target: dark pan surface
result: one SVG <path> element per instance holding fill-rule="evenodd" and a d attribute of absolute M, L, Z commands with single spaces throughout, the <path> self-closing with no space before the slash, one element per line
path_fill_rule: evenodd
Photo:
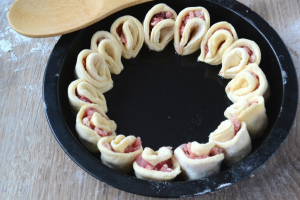
<path fill-rule="evenodd" d="M 65 151 L 79 166 L 98 179 L 119 189 L 142 195 L 157 197 L 184 197 L 198 195 L 212 192 L 236 183 L 253 173 L 263 165 L 278 149 L 290 131 L 296 113 L 298 96 L 298 85 L 294 66 L 288 51 L 278 34 L 260 17 L 250 9 L 235 1 L 206 1 L 192 0 L 184 1 L 175 0 L 171 1 L 158 1 L 146 3 L 122 10 L 87 28 L 61 37 L 50 56 L 45 73 L 43 91 L 46 114 L 51 128 L 55 137 Z M 131 15 L 137 18 L 142 22 L 148 10 L 156 4 L 162 2 L 166 3 L 178 13 L 186 7 L 197 6 L 203 6 L 209 11 L 211 19 L 211 25 L 220 21 L 226 21 L 232 24 L 235 28 L 239 38 L 245 38 L 255 41 L 260 47 L 262 54 L 262 58 L 260 66 L 267 78 L 271 89 L 271 96 L 266 106 L 269 125 L 263 137 L 252 141 L 253 153 L 240 163 L 230 168 L 222 167 L 221 173 L 204 179 L 193 181 L 184 181 L 177 177 L 172 183 L 140 180 L 134 177 L 133 173 L 128 175 L 120 174 L 104 166 L 99 159 L 100 154 L 91 154 L 79 143 L 77 134 L 75 130 L 75 117 L 72 113 L 68 102 L 67 91 L 68 86 L 74 79 L 73 74 L 77 56 L 82 49 L 89 49 L 91 37 L 96 31 L 103 30 L 109 31 L 112 23 L 119 17 L 125 15 Z M 113 89 L 105 94 L 109 110 L 107 115 L 118 123 L 117 134 L 141 136 L 144 147 L 150 147 L 155 150 L 162 146 L 170 146 L 174 149 L 183 143 L 194 141 L 203 143 L 208 141 L 208 136 L 225 119 L 223 114 L 226 108 L 232 104 L 226 95 L 225 90 L 228 80 L 224 80 L 217 76 L 221 66 L 211 66 L 197 61 L 200 51 L 188 56 L 183 57 L 176 55 L 172 41 L 164 51 L 159 53 L 148 50 L 145 44 L 135 59 L 128 60 L 122 59 L 125 68 L 119 76 L 111 75 L 115 84 Z"/>

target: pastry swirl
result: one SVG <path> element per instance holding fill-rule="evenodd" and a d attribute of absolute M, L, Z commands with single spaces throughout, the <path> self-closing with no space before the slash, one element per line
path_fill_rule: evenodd
<path fill-rule="evenodd" d="M 116 75 L 120 73 L 123 69 L 124 68 L 121 59 L 122 50 L 121 47 L 115 37 L 110 33 L 106 31 L 98 31 L 92 36 L 91 43 L 91 49 L 99 53 L 104 58 L 107 65 L 111 73 Z"/>
<path fill-rule="evenodd" d="M 224 22 L 219 22 L 210 27 L 206 34 L 201 43 L 201 53 L 199 57 L 198 58 L 199 61 L 207 63 L 211 65 L 217 65 L 221 64 L 223 55 L 226 50 L 232 43 L 238 39 L 237 33 L 236 32 L 234 28 L 230 23 L 223 21 Z"/>
<path fill-rule="evenodd" d="M 176 52 L 180 55 L 188 55 L 198 50 L 200 46 L 200 44 L 210 25 L 210 17 L 208 11 L 203 7 L 188 7 L 181 11 L 176 19 L 174 31 L 174 45 Z"/>
<path fill-rule="evenodd" d="M 131 16 L 127 15 L 119 18 L 112 24 L 110 31 L 115 37 L 117 41 L 121 47 L 122 51 L 122 56 L 126 59 L 135 58 L 142 47 L 144 40 L 144 36 L 143 27 L 139 20 Z"/>
<path fill-rule="evenodd" d="M 89 83 L 87 82 L 83 79 L 79 79 L 74 81 L 69 85 L 68 90 L 68 94 L 69 102 L 74 113 L 77 114 L 77 113 L 83 105 L 90 104 L 94 103 L 100 106 L 104 112 L 107 112 L 107 109 L 106 100 L 104 96 L 99 90 Z"/>
<path fill-rule="evenodd" d="M 233 78 L 242 70 L 249 64 L 254 63 L 258 65 L 260 64 L 261 56 L 261 54 L 259 46 L 253 41 L 246 39 L 239 39 L 236 41 L 230 46 L 228 48 L 224 53 L 222 59 L 222 67 L 219 73 L 222 76 L 227 79 L 229 79 Z"/>
<path fill-rule="evenodd" d="M 165 4 L 160 3 L 156 5 L 149 10 L 145 17 L 143 24 L 145 41 L 144 41 L 147 46 L 150 50 L 157 51 L 162 51 L 171 40 L 173 39 L 174 35 L 174 31 L 175 21 L 177 17 L 177 15 L 175 11 L 171 8 Z"/>
<path fill-rule="evenodd" d="M 113 87 L 113 81 L 112 81 L 110 72 L 105 62 L 104 58 L 97 53 L 91 50 L 82 50 L 79 54 L 77 58 L 77 61 L 74 74 L 76 79 L 83 79 L 85 80 L 94 86 L 101 92 L 103 93 L 109 90 Z"/>

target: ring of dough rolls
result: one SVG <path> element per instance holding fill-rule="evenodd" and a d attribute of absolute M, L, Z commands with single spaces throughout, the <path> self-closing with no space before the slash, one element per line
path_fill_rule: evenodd
<path fill-rule="evenodd" d="M 123 65 L 121 61 L 121 57 L 122 51 L 121 47 L 115 37 L 110 33 L 106 31 L 98 31 L 92 36 L 91 43 L 91 49 L 94 51 L 99 53 L 104 58 L 107 65 L 109 69 L 112 74 L 120 74 L 120 72 L 124 69 Z"/>
<path fill-rule="evenodd" d="M 219 22 L 210 27 L 202 41 L 200 46 L 201 52 L 200 56 L 198 58 L 199 61 L 207 63 L 211 65 L 217 65 L 221 64 L 223 55 L 226 50 L 232 43 L 238 39 L 237 33 L 236 32 L 234 28 L 230 23 L 223 21 L 224 22 Z"/>
<path fill-rule="evenodd" d="M 210 17 L 208 11 L 203 7 L 189 7 L 182 10 L 177 17 L 175 22 L 174 35 L 174 45 L 176 52 L 180 55 L 188 55 L 198 50 L 201 42 L 204 36 L 208 30 L 210 25 Z"/>
<path fill-rule="evenodd" d="M 133 164 L 134 171 L 137 178 L 148 180 L 166 181 L 170 181 L 174 179 L 181 172 L 179 163 L 177 161 L 174 155 L 173 154 L 172 150 L 167 147 L 161 147 L 158 151 L 154 152 L 151 148 L 146 147 L 143 152 L 142 154 L 142 158 L 149 163 L 154 166 L 161 162 L 171 159 L 172 165 L 172 171 L 166 171 L 168 172 L 163 171 L 159 171 L 147 169 L 142 167 L 137 164 L 136 160 Z"/>
<path fill-rule="evenodd" d="M 222 59 L 222 67 L 219 74 L 225 78 L 227 79 L 231 79 L 235 77 L 235 76 L 249 64 L 252 63 L 259 65 L 261 60 L 261 52 L 259 46 L 253 41 L 246 39 L 239 39 L 236 41 L 230 46 L 227 49 L 224 53 Z"/>
<path fill-rule="evenodd" d="M 247 65 L 245 69 L 238 73 L 236 77 L 229 82 L 225 89 L 225 93 L 226 92 L 229 99 L 234 103 L 239 100 L 242 99 L 249 100 L 254 97 L 257 96 L 263 96 L 266 101 L 268 100 L 270 93 L 269 85 L 265 75 L 258 65 L 254 63 Z"/>
<path fill-rule="evenodd" d="M 136 157 L 140 155 L 143 151 L 143 147 L 141 145 L 139 150 L 137 150 L 133 152 L 128 153 L 124 153 L 124 149 L 128 146 L 133 144 L 136 138 L 136 137 L 132 136 L 128 136 L 126 137 L 122 135 L 117 135 L 119 136 L 110 136 L 101 138 L 97 144 L 99 151 L 100 149 L 101 155 L 101 160 L 103 164 L 119 172 L 123 173 L 127 173 L 131 171 L 133 167 L 133 162 L 135 161 Z M 108 143 L 112 144 L 112 148 L 118 152 L 114 152 L 110 150 L 103 145 L 104 143 Z M 113 143 L 117 143 L 116 147 L 114 147 Z"/>
<path fill-rule="evenodd" d="M 208 177 L 209 176 L 219 173 L 220 171 L 221 164 L 224 159 L 224 155 L 223 153 L 215 155 L 210 157 L 199 159 L 192 159 L 187 157 L 187 156 L 181 147 L 177 147 L 174 152 L 174 155 L 176 158 L 181 167 L 181 171 L 182 171 L 180 175 L 186 180 L 194 180 Z M 200 144 L 197 142 L 192 142 L 191 147 L 191 152 L 198 156 L 207 155 L 208 155 L 213 147 L 215 147 L 215 142 L 211 141 L 205 144 Z"/>
<path fill-rule="evenodd" d="M 93 103 L 99 105 L 106 114 L 107 110 L 107 107 L 106 100 L 104 96 L 99 90 L 89 83 L 87 82 L 83 79 L 79 79 L 72 82 L 71 83 L 68 88 L 68 94 L 69 102 L 71 106 L 73 113 L 77 114 L 77 113 L 83 105 L 89 104 Z"/>
<path fill-rule="evenodd" d="M 241 122 L 241 126 L 237 133 L 235 135 L 235 129 L 234 125 L 231 120 L 225 120 L 220 124 L 216 130 L 209 135 L 209 141 L 211 141 L 215 142 L 216 146 L 220 148 L 224 149 L 224 164 L 230 167 L 238 163 L 244 159 L 245 157 L 249 155 L 252 149 L 251 143 L 251 139 L 247 130 L 245 122 Z"/>
<path fill-rule="evenodd" d="M 239 120 L 237 121 L 242 121 L 246 123 L 246 127 L 248 131 L 251 138 L 254 139 L 261 137 L 267 127 L 268 123 L 264 101 L 264 98 L 261 96 L 256 96 L 249 100 L 249 101 L 242 99 L 236 102 L 225 110 L 224 114 L 226 118 L 230 119 L 234 117 L 235 117 Z"/>
<path fill-rule="evenodd" d="M 175 21 L 177 17 L 177 15 L 175 11 L 171 8 L 165 4 L 161 4 L 156 5 L 150 9 L 146 15 L 143 23 L 144 33 L 145 40 L 144 41 L 146 45 L 150 50 L 157 51 L 162 51 L 171 40 L 173 39 L 174 35 L 174 31 Z M 159 18 L 161 17 L 156 17 L 154 16 L 160 13 L 171 13 L 171 15 L 169 16 L 164 16 L 161 18 L 167 18 L 160 21 Z M 158 19 L 157 21 L 158 23 L 155 22 L 155 18 Z M 153 27 L 152 28 L 151 22 L 155 26 Z M 154 22 L 151 21 L 154 20 Z"/>
<path fill-rule="evenodd" d="M 79 54 L 77 58 L 77 61 L 74 74 L 76 79 L 83 79 L 85 80 L 94 86 L 101 92 L 103 93 L 109 90 L 113 87 L 113 81 L 112 81 L 110 72 L 106 65 L 105 61 L 103 57 L 97 53 L 91 50 L 82 50 Z"/>
<path fill-rule="evenodd" d="M 119 18 L 112 24 L 110 31 L 115 37 L 117 41 L 121 47 L 122 51 L 122 56 L 126 59 L 135 58 L 142 47 L 144 40 L 144 36 L 143 27 L 139 20 L 131 16 L 127 15 Z"/>
<path fill-rule="evenodd" d="M 79 139 L 83 145 L 85 147 L 91 152 L 98 152 L 97 144 L 98 142 L 102 137 L 97 131 L 99 129 L 108 133 L 112 132 L 111 133 L 112 136 L 116 135 L 115 131 L 117 127 L 116 123 L 112 120 L 109 120 L 105 113 L 99 105 L 95 104 L 89 104 L 81 107 L 76 117 L 76 123 L 75 128 L 79 136 Z M 91 128 L 85 125 L 83 121 L 84 118 L 88 109 L 96 109 L 97 112 L 93 113 L 89 122 L 84 122 L 89 125 L 94 125 L 94 129 Z"/>

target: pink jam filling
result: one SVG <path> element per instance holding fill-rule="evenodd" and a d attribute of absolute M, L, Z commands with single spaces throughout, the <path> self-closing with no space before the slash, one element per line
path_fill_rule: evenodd
<path fill-rule="evenodd" d="M 122 44 L 126 44 L 127 41 L 125 36 L 122 30 L 123 24 L 120 24 L 116 30 L 117 34 L 118 34 L 121 40 Z"/>
<path fill-rule="evenodd" d="M 75 93 L 76 95 L 80 100 L 88 103 L 92 103 L 89 99 L 84 96 L 79 95 L 76 87 Z"/>
<path fill-rule="evenodd" d="M 234 126 L 234 129 L 236 135 L 237 133 L 240 129 L 241 128 L 241 124 L 236 117 L 232 117 L 231 120 Z"/>
<path fill-rule="evenodd" d="M 150 163 L 146 161 L 142 158 L 142 154 L 140 154 L 136 159 L 136 161 L 139 166 L 149 170 L 152 170 L 166 172 L 171 172 L 173 169 L 172 170 L 173 164 L 171 159 L 169 159 L 165 161 L 161 162 L 154 166 L 150 164 Z"/>
<path fill-rule="evenodd" d="M 202 10 L 198 10 L 194 11 L 191 11 L 184 17 L 183 18 L 180 29 L 180 36 L 182 36 L 184 31 L 184 29 L 186 25 L 191 19 L 196 18 L 202 18 L 205 22 L 205 18 Z"/>
<path fill-rule="evenodd" d="M 251 73 L 258 81 L 256 88 L 254 90 L 258 89 L 260 85 L 260 83 L 259 76 L 257 74 L 253 73 Z"/>
<path fill-rule="evenodd" d="M 249 107 L 253 105 L 253 104 L 257 104 L 259 102 L 254 101 L 253 102 L 249 102 Z"/>
<path fill-rule="evenodd" d="M 232 32 L 230 31 L 232 30 L 230 30 L 226 28 L 219 28 L 215 30 L 210 37 L 217 31 L 220 30 L 225 30 L 229 32 L 231 33 L 230 34 L 234 37 Z M 205 58 L 209 50 L 208 43 L 208 40 L 205 47 Z M 207 39 L 209 40 L 211 38 Z M 222 45 L 221 43 L 220 47 Z"/>
<path fill-rule="evenodd" d="M 217 155 L 223 153 L 223 149 L 222 148 L 214 147 L 211 149 L 209 155 L 205 154 L 205 155 L 198 156 L 191 152 L 191 144 L 190 142 L 186 144 L 182 144 L 180 147 L 184 152 L 188 158 L 193 159 L 203 159 Z"/>
<path fill-rule="evenodd" d="M 151 32 L 153 28 L 153 27 L 161 21 L 165 19 L 169 19 L 173 18 L 173 14 L 171 12 L 167 11 L 168 12 L 161 12 L 154 15 L 153 16 L 150 21 L 149 30 L 150 28 L 150 34 L 151 36 Z"/>
<path fill-rule="evenodd" d="M 90 121 L 92 117 L 95 112 L 99 113 L 99 114 L 108 120 L 110 120 L 107 117 L 100 113 L 94 108 L 89 108 L 87 109 L 86 109 L 84 114 L 83 117 L 82 123 L 86 126 L 92 129 L 97 132 L 98 135 L 102 137 L 108 136 L 112 135 L 112 132 L 106 132 L 106 131 L 94 126 L 90 123 Z"/>
<path fill-rule="evenodd" d="M 249 55 L 250 56 L 247 64 L 254 63 L 256 59 L 256 57 L 254 53 L 248 48 L 249 47 L 244 46 L 239 47 L 242 48 L 246 50 L 246 51 Z"/>
<path fill-rule="evenodd" d="M 99 38 L 96 43 L 97 45 L 97 47 L 104 38 L 105 40 L 104 36 L 103 38 Z"/>
<path fill-rule="evenodd" d="M 124 153 L 129 153 L 134 152 L 140 149 L 142 142 L 141 143 L 141 139 L 142 138 L 138 137 L 133 144 L 128 146 L 124 151 Z M 112 147 L 110 143 L 103 143 L 103 146 L 114 152 L 116 151 L 112 148 Z"/>

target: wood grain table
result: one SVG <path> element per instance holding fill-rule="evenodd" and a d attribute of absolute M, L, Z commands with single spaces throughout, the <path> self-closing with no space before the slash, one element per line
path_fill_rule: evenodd
<path fill-rule="evenodd" d="M 1 0 L 0 5 L 0 95 L 1 99 L 0 104 L 1 117 L 0 124 L 0 199 L 56 199 L 109 199 L 155 199 L 132 194 L 116 189 L 101 182 L 91 176 L 74 163 L 61 148 L 55 139 L 48 125 L 44 111 L 42 97 L 42 86 L 45 67 L 50 54 L 59 37 L 40 39 L 27 38 L 18 34 L 10 28 L 7 19 L 8 9 L 14 0 Z M 277 153 L 260 169 L 250 178 L 244 180 L 237 184 L 214 193 L 189 199 L 283 199 L 287 200 L 300 198 L 300 133 L 299 129 L 300 117 L 298 109 L 295 122 L 289 135 Z M 300 0 L 239 0 L 263 17 L 280 35 L 291 53 L 299 78 L 300 56 Z"/>

